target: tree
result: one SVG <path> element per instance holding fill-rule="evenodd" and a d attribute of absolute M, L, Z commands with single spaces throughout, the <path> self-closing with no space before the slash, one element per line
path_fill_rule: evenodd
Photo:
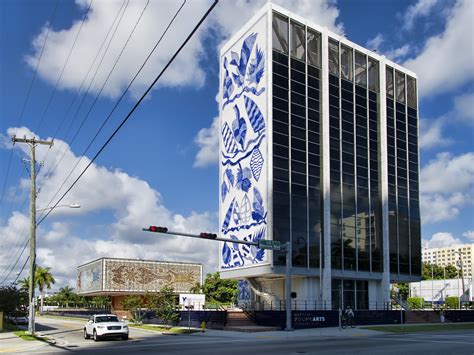
<path fill-rule="evenodd" d="M 179 320 L 179 313 L 177 310 L 177 295 L 173 293 L 173 288 L 166 286 L 161 289 L 159 293 L 148 294 L 149 307 L 155 311 L 156 316 L 167 324 L 170 325 L 175 321 Z"/>
<path fill-rule="evenodd" d="M 19 289 L 15 286 L 4 286 L 0 288 L 0 309 L 7 314 L 13 314 L 17 312 L 21 312 L 26 313 L 28 305 L 28 292 L 23 289 Z"/>
<path fill-rule="evenodd" d="M 407 300 L 409 295 L 409 284 L 407 283 L 397 283 L 396 286 L 398 288 L 398 292 L 397 296 L 403 298 L 401 299 Z"/>
<path fill-rule="evenodd" d="M 435 264 L 424 262 L 422 265 L 422 280 L 432 280 L 430 279 L 439 280 L 446 278 L 447 279 L 457 278 L 458 273 L 458 269 L 453 265 L 449 265 L 445 267 Z"/>
<path fill-rule="evenodd" d="M 47 289 L 51 289 L 52 285 L 56 282 L 50 271 L 50 270 L 49 266 L 44 268 L 38 265 L 36 268 L 35 273 L 35 281 L 41 294 L 41 299 L 40 314 L 42 314 L 43 310 L 45 291 Z"/>
<path fill-rule="evenodd" d="M 204 284 L 202 286 L 202 291 L 206 296 L 206 300 L 213 302 L 226 303 L 236 302 L 238 293 L 237 284 L 237 280 L 223 279 L 220 278 L 220 274 L 221 273 L 217 272 L 213 274 L 207 274 Z"/>
<path fill-rule="evenodd" d="M 65 286 L 59 289 L 58 296 L 59 300 L 60 300 L 65 303 L 66 307 L 69 307 L 69 303 L 73 302 L 75 297 L 74 289 L 68 286 Z"/>
<path fill-rule="evenodd" d="M 18 281 L 18 285 L 22 291 L 23 290 L 28 291 L 29 289 L 29 277 L 26 277 Z"/>
<path fill-rule="evenodd" d="M 197 282 L 189 289 L 190 293 L 195 294 L 200 294 L 202 291 L 202 285 L 198 282 Z"/>
<path fill-rule="evenodd" d="M 125 310 L 129 310 L 131 313 L 134 321 L 137 322 L 141 322 L 143 315 L 141 310 L 149 303 L 148 296 L 149 295 L 143 296 L 145 295 L 129 295 L 124 298 L 123 302 L 123 306 Z"/>

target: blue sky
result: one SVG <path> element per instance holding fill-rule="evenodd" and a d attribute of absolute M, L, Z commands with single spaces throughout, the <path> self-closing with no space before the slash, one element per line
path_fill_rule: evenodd
<path fill-rule="evenodd" d="M 60 283 L 74 283 L 75 266 L 101 256 L 197 261 L 205 263 L 207 273 L 217 267 L 217 244 L 141 233 L 139 228 L 150 224 L 167 225 L 177 230 L 197 232 L 216 229 L 218 204 L 217 129 L 218 53 L 220 45 L 252 16 L 265 1 L 221 1 L 221 2 L 154 90 L 62 203 L 79 203 L 83 207 L 77 210 L 59 209 L 48 217 L 38 230 L 38 263 L 52 268 Z M 66 66 L 66 59 L 89 4 L 88 0 L 60 1 L 44 49 L 30 96 L 26 99 L 53 11 L 57 0 L 3 0 L 1 6 L 0 109 L 0 194 L 0 282 L 7 275 L 27 235 L 29 182 L 22 158 L 26 158 L 26 146 L 16 145 L 13 150 L 8 138 L 12 133 L 33 134 L 44 139 L 55 136 L 55 144 L 49 153 L 42 147 L 38 149 L 38 160 L 45 160 L 39 176 L 38 208 L 45 207 L 83 153 L 90 140 L 180 5 L 178 1 L 102 1 L 93 1 Z M 432 247 L 474 241 L 473 208 L 474 154 L 473 150 L 474 96 L 473 2 L 469 0 L 357 1 L 282 1 L 276 3 L 346 36 L 356 43 L 372 48 L 415 71 L 419 75 L 420 94 L 423 239 Z M 94 154 L 166 62 L 211 2 L 198 0 L 186 4 L 148 64 L 79 165 L 83 166 Z M 72 138 L 99 91 L 142 11 L 143 15 L 121 57 L 73 143 Z M 81 83 L 109 29 L 113 23 L 117 29 L 104 55 L 104 47 L 80 91 Z M 26 251 L 8 278 L 15 277 L 26 259 Z M 46 107 L 57 82 L 57 90 Z M 45 180 L 45 175 L 51 168 L 52 174 Z M 72 129 L 66 134 L 70 121 Z M 97 67 L 97 76 L 91 81 Z"/>

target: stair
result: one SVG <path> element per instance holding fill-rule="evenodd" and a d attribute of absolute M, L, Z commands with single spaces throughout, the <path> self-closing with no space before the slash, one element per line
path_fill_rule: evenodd
<path fill-rule="evenodd" d="M 428 323 L 440 323 L 440 317 L 438 312 L 434 311 L 406 311 L 406 322 L 407 324 Z"/>
<path fill-rule="evenodd" d="M 231 331 L 248 332 L 260 332 L 275 331 L 280 329 L 276 327 L 259 326 L 249 317 L 249 315 L 241 310 L 227 310 L 227 323 L 223 330 Z"/>

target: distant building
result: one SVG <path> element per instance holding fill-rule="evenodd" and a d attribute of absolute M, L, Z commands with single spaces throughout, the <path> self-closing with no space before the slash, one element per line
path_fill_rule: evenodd
<path fill-rule="evenodd" d="M 266 239 L 291 244 L 293 290 L 296 294 L 295 302 L 308 302 L 329 309 L 349 305 L 360 310 L 390 302 L 390 282 L 419 281 L 421 274 L 421 253 L 419 189 L 418 103 L 416 74 L 379 54 L 271 3 L 267 4 L 222 47 L 220 57 L 220 233 L 222 237 L 251 241 Z M 285 253 L 225 242 L 220 244 L 220 268 L 222 277 L 246 280 L 256 300 L 275 303 L 284 299 Z"/>
<path fill-rule="evenodd" d="M 441 302 L 445 301 L 446 297 L 456 297 L 460 298 L 463 294 L 462 301 L 474 301 L 472 278 L 464 278 L 464 292 L 462 291 L 463 283 L 461 279 L 432 280 L 428 280 L 417 282 L 413 282 L 409 284 L 409 293 L 411 297 L 420 297 L 429 302 Z"/>
<path fill-rule="evenodd" d="M 459 269 L 461 268 L 461 260 L 462 262 L 462 273 L 464 277 L 472 278 L 474 274 L 474 243 L 471 244 L 457 245 L 456 246 L 440 248 L 427 248 L 422 251 L 422 261 L 444 267 L 452 265 Z"/>

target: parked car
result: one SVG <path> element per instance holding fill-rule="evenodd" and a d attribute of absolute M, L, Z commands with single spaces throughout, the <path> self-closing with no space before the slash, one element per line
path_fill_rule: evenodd
<path fill-rule="evenodd" d="M 85 325 L 83 330 L 84 332 L 84 339 L 88 339 L 91 337 L 96 341 L 106 337 L 119 337 L 124 340 L 128 340 L 129 334 L 129 330 L 127 324 L 119 320 L 115 315 L 111 314 L 98 314 L 90 317 L 88 321 Z"/>
<path fill-rule="evenodd" d="M 15 325 L 27 325 L 28 323 L 28 317 L 25 315 L 17 315 L 18 314 L 14 315 L 8 316 L 7 315 L 6 320 Z"/>

